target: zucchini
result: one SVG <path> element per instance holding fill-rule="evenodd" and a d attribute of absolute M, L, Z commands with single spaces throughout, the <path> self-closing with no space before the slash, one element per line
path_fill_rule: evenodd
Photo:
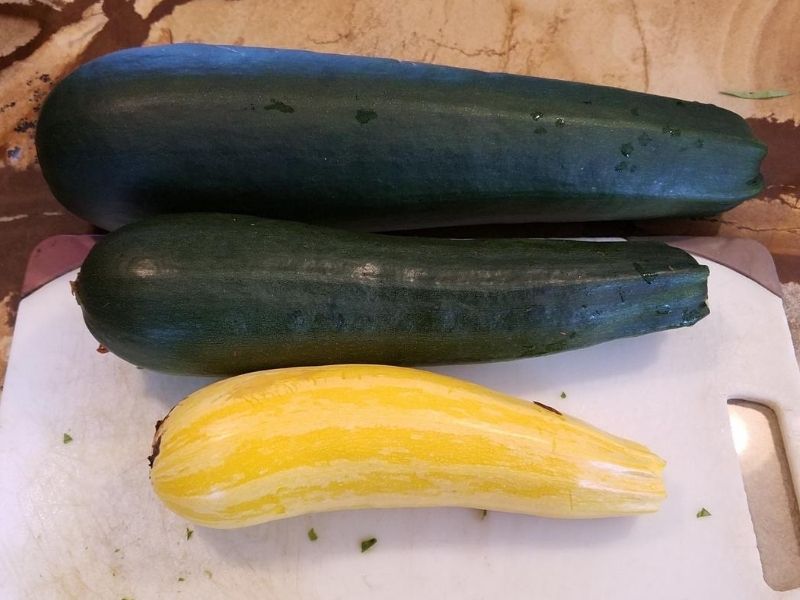
<path fill-rule="evenodd" d="M 617 338 L 690 325 L 709 313 L 705 301 L 708 269 L 680 249 L 653 242 L 594 242 L 522 239 L 459 240 L 405 237 L 343 231 L 303 224 L 232 215 L 202 213 L 160 216 L 134 223 L 108 235 L 93 248 L 80 270 L 75 290 L 88 328 L 106 348 L 134 364 L 158 370 L 202 374 L 232 374 L 278 367 L 342 363 L 425 364 L 491 361 L 544 354 L 586 346 Z"/>
<path fill-rule="evenodd" d="M 36 141 L 41 169 L 56 198 L 70 211 L 108 230 L 150 215 L 167 212 L 229 212 L 362 229 L 382 230 L 485 223 L 621 220 L 719 213 L 762 190 L 759 166 L 765 150 L 738 115 L 714 106 L 592 85 L 375 58 L 321 54 L 302 51 L 188 44 L 122 50 L 83 65 L 54 88 L 41 110 Z"/>
<path fill-rule="evenodd" d="M 179 516 L 210 527 L 233 528 L 315 512 L 360 508 L 461 506 L 553 517 L 574 518 L 621 516 L 656 511 L 665 495 L 662 473 L 665 462 L 640 444 L 606 434 L 544 405 L 513 398 L 478 385 L 427 372 L 386 366 L 340 365 L 257 372 L 218 382 L 198 391 L 181 401 L 157 427 L 151 459 L 151 482 L 158 497 Z"/>

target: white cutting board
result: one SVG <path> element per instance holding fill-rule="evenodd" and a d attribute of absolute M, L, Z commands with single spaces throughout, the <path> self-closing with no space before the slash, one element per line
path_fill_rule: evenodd
<path fill-rule="evenodd" d="M 301 517 L 240 530 L 214 530 L 193 526 L 161 506 L 149 487 L 147 460 L 155 422 L 185 395 L 210 380 L 176 377 L 137 369 L 110 354 L 99 355 L 68 287 L 74 273 L 54 281 L 21 302 L 0 413 L 0 599 L 97 598 L 146 600 L 155 598 L 370 599 L 457 599 L 684 598 L 721 599 L 800 598 L 800 592 L 776 593 L 765 585 L 730 429 L 726 402 L 730 397 L 765 402 L 778 412 L 793 472 L 800 474 L 800 377 L 780 299 L 750 280 L 722 266 L 700 260 L 710 266 L 710 316 L 693 327 L 612 342 L 559 355 L 501 363 L 435 369 L 516 395 L 544 402 L 616 434 L 643 442 L 668 461 L 665 477 L 669 496 L 659 513 L 640 517 L 587 521 L 552 520 L 491 512 L 483 521 L 476 509 L 431 509 L 339 512 Z M 360 540 L 375 536 L 379 542 L 363 555 Z M 702 506 L 711 511 L 712 517 L 695 518 Z M 313 526 L 320 539 L 310 542 L 306 532 Z M 74 439 L 63 444 L 65 431 Z"/>

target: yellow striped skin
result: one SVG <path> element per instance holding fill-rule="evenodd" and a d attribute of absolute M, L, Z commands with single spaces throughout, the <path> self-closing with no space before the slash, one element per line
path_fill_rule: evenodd
<path fill-rule="evenodd" d="M 233 528 L 314 512 L 363 508 L 462 506 L 554 517 L 579 518 L 614 516 L 656 511 L 665 494 L 661 473 L 665 462 L 639 444 L 609 435 L 586 424 L 542 406 L 505 395 L 474 384 L 420 370 L 370 365 L 338 365 L 262 371 L 227 379 L 193 393 L 177 405 L 157 429 L 151 478 L 156 493 L 169 508 L 189 520 L 211 527 Z"/>

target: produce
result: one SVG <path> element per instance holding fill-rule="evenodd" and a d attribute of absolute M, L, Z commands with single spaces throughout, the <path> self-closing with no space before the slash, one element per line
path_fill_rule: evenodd
<path fill-rule="evenodd" d="M 195 392 L 178 404 L 157 427 L 151 459 L 151 481 L 156 494 L 169 508 L 184 518 L 209 527 L 234 528 L 315 512 L 364 508 L 463 506 L 552 517 L 575 518 L 619 516 L 656 511 L 666 495 L 661 475 L 665 462 L 640 444 L 609 435 L 544 405 L 521 400 L 463 381 L 428 372 L 396 367 L 361 365 L 337 365 L 256 372 L 224 380 Z"/>
<path fill-rule="evenodd" d="M 221 211 L 364 229 L 383 230 L 483 223 L 624 220 L 683 215 L 706 215 L 726 210 L 763 189 L 758 167 L 766 151 L 740 116 L 715 106 L 593 85 L 374 58 L 263 48 L 179 44 L 122 50 L 83 65 L 56 86 L 42 107 L 36 141 L 41 169 L 55 197 L 70 211 L 108 230 L 157 213 Z"/>
<path fill-rule="evenodd" d="M 88 328 L 104 348 L 137 365 L 170 372 L 229 375 L 268 368 L 341 363 L 365 363 L 413 365 L 492 361 L 559 352 L 624 337 L 691 325 L 709 313 L 705 301 L 708 269 L 682 250 L 651 242 L 591 242 L 529 239 L 459 240 L 402 237 L 348 232 L 295 223 L 221 214 L 165 215 L 136 223 L 110 234 L 97 244 L 82 265 L 75 289 Z"/>

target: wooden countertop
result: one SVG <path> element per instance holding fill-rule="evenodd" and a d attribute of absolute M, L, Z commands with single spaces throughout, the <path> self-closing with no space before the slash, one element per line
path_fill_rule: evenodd
<path fill-rule="evenodd" d="M 761 195 L 713 218 L 541 227 L 508 227 L 509 233 L 553 233 L 557 235 L 717 235 L 755 239 L 765 244 L 774 257 L 783 286 L 785 305 L 800 357 L 800 70 L 799 1 L 762 2 L 623 0 L 567 0 L 560 2 L 473 0 L 417 0 L 401 3 L 378 0 L 326 0 L 290 2 L 271 0 L 38 0 L 6 1 L 0 5 L 0 264 L 0 383 L 4 372 L 25 263 L 35 244 L 52 234 L 92 232 L 90 225 L 66 213 L 51 196 L 38 170 L 33 142 L 38 111 L 51 86 L 78 64 L 113 50 L 137 45 L 188 41 L 300 48 L 329 52 L 387 56 L 403 59 L 596 83 L 717 104 L 745 116 L 758 137 L 768 145 L 769 152 L 762 167 L 767 186 Z M 787 89 L 791 96 L 769 100 L 744 100 L 719 94 L 723 90 Z"/>

